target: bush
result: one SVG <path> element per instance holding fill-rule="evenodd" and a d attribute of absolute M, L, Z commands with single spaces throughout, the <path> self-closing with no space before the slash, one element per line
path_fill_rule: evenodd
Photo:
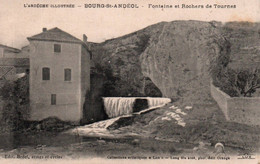
<path fill-rule="evenodd" d="M 161 91 L 158 88 L 151 80 L 151 79 L 147 77 L 143 77 L 143 79 L 141 80 L 137 79 L 135 73 L 138 70 L 134 70 L 132 66 L 128 69 L 121 69 L 121 74 L 114 73 L 112 66 L 110 64 L 102 65 L 98 63 L 94 63 L 98 74 L 101 74 L 104 78 L 103 88 L 103 92 L 102 96 L 107 97 L 119 97 L 117 96 L 126 97 L 140 97 L 144 96 L 155 97 L 161 97 L 162 95 Z"/>
<path fill-rule="evenodd" d="M 260 88 L 260 69 L 244 70 L 235 70 L 228 68 L 222 70 L 222 71 L 218 76 L 213 79 L 213 84 L 232 97 L 251 97 L 254 92 L 256 92 L 256 88 Z"/>
<path fill-rule="evenodd" d="M 238 91 L 239 93 L 245 97 L 251 97 L 254 92 L 256 92 L 256 89 L 259 88 L 260 88 L 260 69 L 253 69 L 251 70 L 240 70 L 236 72 L 234 79 L 235 87 Z"/>
<path fill-rule="evenodd" d="M 0 88 L 0 95 L 1 95 L 4 102 L 2 114 L 2 120 L 0 121 L 4 121 L 6 124 L 10 125 L 13 130 L 17 130 L 21 128 L 23 125 L 23 120 L 25 120 L 29 115 L 29 77 L 27 74 L 26 76 L 21 78 L 16 81 L 6 81 L 3 86 L 3 87 Z"/>

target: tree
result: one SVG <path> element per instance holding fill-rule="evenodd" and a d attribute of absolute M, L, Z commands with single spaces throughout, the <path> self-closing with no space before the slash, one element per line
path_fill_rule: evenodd
<path fill-rule="evenodd" d="M 255 92 L 257 88 L 260 88 L 260 69 L 254 69 L 252 70 L 242 70 L 238 71 L 235 77 L 235 84 L 236 88 L 240 93 L 242 95 L 245 97 L 251 97 L 254 92 Z"/>
<path fill-rule="evenodd" d="M 254 92 L 256 92 L 256 88 L 260 88 L 260 69 L 254 68 L 256 69 L 246 70 L 234 70 L 230 68 L 228 68 L 221 70 L 221 71 L 213 80 L 213 84 L 232 97 L 251 97 Z"/>

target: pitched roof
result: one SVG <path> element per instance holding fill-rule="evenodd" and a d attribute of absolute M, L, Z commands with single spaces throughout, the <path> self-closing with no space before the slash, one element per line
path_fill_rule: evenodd
<path fill-rule="evenodd" d="M 63 31 L 60 29 L 56 27 L 54 28 L 53 28 L 49 30 L 43 32 L 39 34 L 26 38 L 29 40 L 37 40 L 50 41 L 67 42 L 73 43 L 77 43 L 84 44 L 82 43 L 84 42 L 79 39 L 64 31 Z"/>
<path fill-rule="evenodd" d="M 4 48 L 6 52 L 7 51 L 13 52 L 16 53 L 20 53 L 18 52 L 22 51 L 16 48 L 11 47 L 4 45 L 0 44 L 0 47 Z"/>

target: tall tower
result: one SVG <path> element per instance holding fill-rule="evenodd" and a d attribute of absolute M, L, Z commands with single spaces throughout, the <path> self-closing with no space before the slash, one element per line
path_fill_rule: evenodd
<path fill-rule="evenodd" d="M 78 123 L 83 117 L 83 106 L 86 94 L 90 88 L 90 53 L 87 48 L 86 43 L 67 33 L 57 28 L 49 29 L 43 28 L 42 33 L 27 38 L 30 43 L 30 108 L 31 106 L 30 120 L 41 120 L 45 118 L 54 116 L 65 121 L 70 121 Z"/>

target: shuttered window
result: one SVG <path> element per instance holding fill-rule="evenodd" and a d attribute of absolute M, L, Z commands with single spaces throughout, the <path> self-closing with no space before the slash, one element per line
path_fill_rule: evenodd
<path fill-rule="evenodd" d="M 64 81 L 71 81 L 71 69 L 67 69 L 69 68 L 65 69 L 64 70 Z"/>
<path fill-rule="evenodd" d="M 45 67 L 43 68 L 42 69 L 42 80 L 50 80 L 50 68 Z"/>
<path fill-rule="evenodd" d="M 51 105 L 56 105 L 56 94 L 51 94 Z"/>

